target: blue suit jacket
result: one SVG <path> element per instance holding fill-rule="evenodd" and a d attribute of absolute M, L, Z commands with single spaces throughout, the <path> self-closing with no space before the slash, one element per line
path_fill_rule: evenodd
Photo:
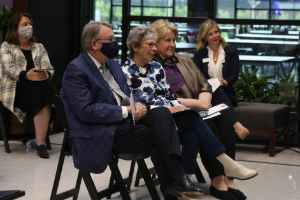
<path fill-rule="evenodd" d="M 226 55 L 225 58 L 225 63 L 223 63 L 222 74 L 223 74 L 223 78 L 228 82 L 228 86 L 224 88 L 224 91 L 228 96 L 231 100 L 234 106 L 237 106 L 238 102 L 233 86 L 234 83 L 238 80 L 239 74 L 240 65 L 239 56 L 236 48 L 230 46 L 226 46 L 224 49 Z M 208 50 L 206 47 L 205 49 L 195 53 L 193 59 L 196 64 L 207 79 L 211 79 L 210 78 L 208 74 L 208 62 L 204 63 L 203 64 L 203 59 L 208 57 Z"/>
<path fill-rule="evenodd" d="M 72 149 L 73 153 L 73 158 L 75 167 L 83 171 L 95 173 L 102 173 L 107 167 L 111 154 L 114 138 L 114 134 L 117 124 L 123 122 L 121 106 L 118 106 L 115 97 L 108 84 L 90 57 L 86 52 L 83 52 L 69 64 L 63 76 L 62 85 L 61 98 L 65 107 L 66 115 L 70 129 L 70 137 L 73 138 L 73 145 Z M 120 87 L 126 95 L 130 96 L 130 91 L 125 77 L 120 66 L 116 61 L 111 59 L 106 64 L 110 69 Z"/>

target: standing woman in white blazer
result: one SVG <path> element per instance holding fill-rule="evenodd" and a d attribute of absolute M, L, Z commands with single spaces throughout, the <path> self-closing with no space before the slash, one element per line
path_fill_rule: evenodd
<path fill-rule="evenodd" d="M 26 13 L 15 13 L 11 18 L 9 24 L 8 31 L 5 38 L 5 42 L 1 45 L 0 52 L 0 63 L 2 66 L 2 83 L 0 88 L 1 92 L 1 100 L 3 105 L 16 115 L 20 122 L 23 122 L 25 115 L 27 114 L 33 117 L 36 135 L 36 147 L 38 155 L 42 158 L 50 158 L 45 145 L 45 139 L 49 123 L 51 111 L 51 97 L 56 94 L 56 90 L 48 80 L 53 77 L 53 68 L 50 63 L 48 55 L 43 45 L 39 43 L 36 43 L 36 38 L 32 37 L 33 30 L 32 25 L 32 19 L 30 15 Z M 47 71 L 37 71 L 35 70 L 48 69 Z"/>

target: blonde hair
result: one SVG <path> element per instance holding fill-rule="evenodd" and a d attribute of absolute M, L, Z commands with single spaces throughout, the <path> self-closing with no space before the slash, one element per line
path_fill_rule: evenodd
<path fill-rule="evenodd" d="M 212 19 L 208 19 L 204 21 L 200 27 L 199 32 L 199 36 L 196 49 L 197 52 L 201 50 L 205 49 L 208 44 L 205 40 L 205 38 L 210 28 L 211 29 L 214 25 L 219 30 L 220 34 L 220 41 L 222 44 L 222 45 L 224 49 L 227 45 L 224 38 L 221 35 L 221 30 L 217 23 L 213 20 Z"/>
<path fill-rule="evenodd" d="M 157 38 L 158 36 L 158 42 L 161 39 L 167 34 L 171 31 L 174 32 L 176 38 L 178 35 L 178 30 L 176 26 L 172 24 L 167 20 L 160 19 L 158 20 L 157 20 L 150 25 L 156 32 Z"/>

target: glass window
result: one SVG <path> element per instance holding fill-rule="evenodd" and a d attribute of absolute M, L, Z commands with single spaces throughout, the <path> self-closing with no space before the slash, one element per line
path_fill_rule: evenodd
<path fill-rule="evenodd" d="M 217 10 L 216 17 L 219 18 L 234 18 L 235 16 L 235 0 L 223 0 L 221 1 L 216 1 L 216 12 Z"/>
<path fill-rule="evenodd" d="M 268 10 L 238 10 L 237 13 L 237 17 L 235 18 L 240 19 L 268 19 L 269 17 Z"/>
<path fill-rule="evenodd" d="M 216 18 L 225 18 L 248 19 L 263 19 L 284 20 L 299 20 L 300 16 L 300 0 L 216 0 Z"/>
<path fill-rule="evenodd" d="M 95 7 L 94 12 L 94 20 L 97 21 L 111 21 L 110 16 L 111 5 L 111 1 L 109 0 L 94 0 L 94 5 Z"/>

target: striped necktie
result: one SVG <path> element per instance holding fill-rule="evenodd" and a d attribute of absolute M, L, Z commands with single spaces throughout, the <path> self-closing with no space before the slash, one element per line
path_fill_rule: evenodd
<path fill-rule="evenodd" d="M 109 85 L 112 90 L 116 93 L 124 100 L 125 100 L 129 99 L 127 95 L 121 90 L 119 86 L 116 82 L 112 75 L 111 75 L 110 71 L 106 65 L 102 64 L 101 63 L 100 69 L 103 69 L 103 75 Z"/>

